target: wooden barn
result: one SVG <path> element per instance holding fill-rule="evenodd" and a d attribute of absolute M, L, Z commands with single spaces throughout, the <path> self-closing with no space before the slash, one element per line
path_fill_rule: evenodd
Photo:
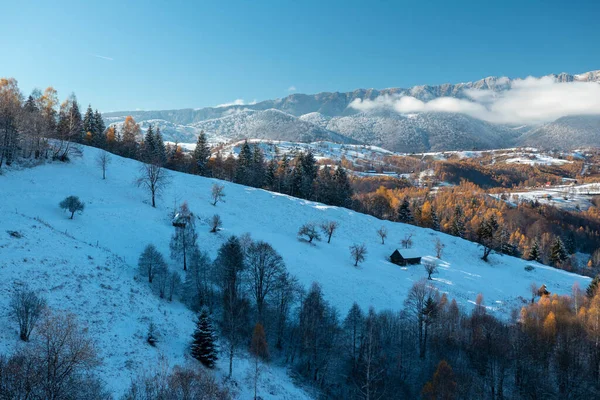
<path fill-rule="evenodd" d="M 403 253 L 396 249 L 390 257 L 390 261 L 395 264 L 402 266 L 420 264 L 422 257 L 410 250 L 403 250 Z"/>

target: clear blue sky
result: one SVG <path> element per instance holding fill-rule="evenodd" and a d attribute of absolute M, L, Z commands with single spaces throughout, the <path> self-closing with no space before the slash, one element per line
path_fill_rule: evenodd
<path fill-rule="evenodd" d="M 84 106 L 89 103 L 103 111 L 117 110 L 193 108 L 227 103 L 239 98 L 249 101 L 285 97 L 293 86 L 297 92 L 347 91 L 359 88 L 407 87 L 414 85 L 469 81 L 492 75 L 516 77 L 563 72 L 577 73 L 600 68 L 599 34 L 600 1 L 459 1 L 440 0 L 418 1 L 283 1 L 101 1 L 52 1 L 44 2 L 3 0 L 0 28 L 0 76 L 16 77 L 24 93 L 53 84 L 62 99 L 74 91 Z"/>

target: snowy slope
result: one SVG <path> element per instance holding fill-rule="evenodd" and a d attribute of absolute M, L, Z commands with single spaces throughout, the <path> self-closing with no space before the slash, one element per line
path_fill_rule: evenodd
<path fill-rule="evenodd" d="M 209 203 L 210 188 L 215 180 L 171 172 L 172 180 L 155 210 L 148 205 L 148 195 L 133 184 L 138 172 L 139 162 L 114 156 L 105 182 L 95 164 L 96 149 L 84 148 L 83 157 L 68 164 L 57 163 L 5 173 L 0 181 L 0 352 L 17 344 L 15 328 L 7 320 L 8 295 L 13 289 L 13 282 L 28 282 L 50 299 L 50 306 L 71 310 L 88 324 L 92 333 L 99 337 L 101 354 L 104 359 L 103 376 L 113 390 L 122 391 L 133 373 L 163 352 L 172 363 L 184 363 L 183 354 L 193 328 L 192 315 L 179 304 L 162 302 L 151 294 L 146 285 L 135 280 L 135 266 L 140 253 L 146 244 L 153 243 L 167 255 L 172 228 L 168 216 L 175 202 L 188 201 L 191 210 L 205 218 L 219 212 L 224 222 L 223 232 L 211 235 L 206 224 L 198 225 L 200 246 L 214 257 L 219 246 L 229 235 L 250 232 L 254 238 L 268 241 L 283 257 L 289 270 L 306 286 L 315 281 L 322 283 L 326 298 L 344 314 L 354 301 L 365 307 L 400 309 L 411 284 L 426 276 L 421 265 L 403 269 L 390 263 L 386 259 L 406 234 L 413 233 L 414 251 L 424 256 L 434 255 L 434 238 L 439 237 L 446 246 L 439 274 L 432 283 L 468 310 L 481 291 L 489 309 L 502 318 L 509 318 L 512 307 L 520 307 L 524 298 L 528 298 L 530 282 L 546 283 L 550 291 L 562 294 L 568 293 L 575 281 L 585 288 L 590 279 L 536 264 L 534 271 L 526 272 L 523 267 L 532 263 L 506 256 L 492 256 L 489 265 L 480 260 L 481 249 L 473 243 L 426 229 L 381 220 L 351 211 L 225 182 L 226 202 L 213 207 Z M 329 244 L 320 241 L 313 246 L 297 240 L 296 233 L 301 223 L 326 220 L 338 220 L 340 227 Z M 273 368 L 272 377 L 266 378 L 264 398 L 293 398 L 297 395 L 290 382 L 282 378 L 282 371 Z M 59 201 L 73 193 L 86 202 L 86 211 L 72 220 L 58 208 Z M 157 350 L 146 345 L 143 338 L 150 318 L 154 319 L 165 338 Z M 365 242 L 369 252 L 365 263 L 358 268 L 352 266 L 348 249 L 351 244 Z M 390 232 L 386 244 L 382 246 L 375 232 L 383 224 Z M 18 230 L 26 236 L 16 240 L 6 234 L 4 230 Z"/>

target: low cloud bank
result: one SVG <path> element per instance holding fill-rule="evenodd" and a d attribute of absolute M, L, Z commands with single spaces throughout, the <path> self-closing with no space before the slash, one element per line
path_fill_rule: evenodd
<path fill-rule="evenodd" d="M 536 124 L 554 121 L 558 118 L 569 115 L 585 115 L 600 114 L 600 84 L 593 82 L 575 82 L 561 83 L 557 82 L 551 77 L 536 78 L 531 77 L 512 81 L 508 90 L 501 92 L 495 92 L 491 90 L 468 89 L 463 92 L 466 98 L 441 97 L 430 101 L 423 101 L 411 96 L 381 96 L 373 100 L 366 100 L 356 99 L 349 106 L 360 111 L 370 111 L 380 109 L 392 109 L 399 113 L 434 112 L 462 113 L 483 120 L 494 123 L 513 124 Z"/>

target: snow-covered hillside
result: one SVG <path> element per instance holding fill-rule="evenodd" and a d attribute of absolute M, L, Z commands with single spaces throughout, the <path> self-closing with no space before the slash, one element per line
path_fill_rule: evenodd
<path fill-rule="evenodd" d="M 153 243 L 166 255 L 173 230 L 168 215 L 175 205 L 187 200 L 191 210 L 201 217 L 209 217 L 218 212 L 224 221 L 223 231 L 212 235 L 205 223 L 199 224 L 199 245 L 213 257 L 228 236 L 250 232 L 254 238 L 268 241 L 283 257 L 289 270 L 306 286 L 315 281 L 322 284 L 325 297 L 344 314 L 355 300 L 365 308 L 371 305 L 378 309 L 399 309 L 413 283 L 427 276 L 422 266 L 399 267 L 386 260 L 403 237 L 413 233 L 413 252 L 425 257 L 433 257 L 436 236 L 446 245 L 438 273 L 431 283 L 469 311 L 479 292 L 483 294 L 489 310 L 502 318 L 510 319 L 510 311 L 528 299 L 530 282 L 544 283 L 552 293 L 569 294 L 574 281 L 586 288 L 589 278 L 507 256 L 492 255 L 490 264 L 480 260 L 481 250 L 476 244 L 427 229 L 381 220 L 351 211 L 225 182 L 226 202 L 213 207 L 209 202 L 210 190 L 214 180 L 170 171 L 171 183 L 154 209 L 148 204 L 149 196 L 133 184 L 140 166 L 139 162 L 114 156 L 104 182 L 95 161 L 98 149 L 84 148 L 82 157 L 74 159 L 70 164 L 54 163 L 27 169 L 5 171 L 0 180 L 0 352 L 18 345 L 17 330 L 7 317 L 8 300 L 15 285 L 26 282 L 48 299 L 51 307 L 72 311 L 89 326 L 91 332 L 99 341 L 99 350 L 104 363 L 99 372 L 110 388 L 122 392 L 133 375 L 163 354 L 173 363 L 185 363 L 184 353 L 193 329 L 193 315 L 180 304 L 160 301 L 143 282 L 136 280 L 137 257 L 148 243 Z M 307 221 L 336 220 L 340 226 L 330 244 L 321 241 L 312 246 L 296 238 L 298 227 Z M 274 368 L 264 378 L 261 396 L 265 398 L 300 398 L 305 395 L 284 378 L 282 369 Z M 67 195 L 78 195 L 86 204 L 85 212 L 71 220 L 57 206 Z M 349 245 L 365 242 L 368 250 L 366 261 L 356 269 L 350 259 Z M 157 350 L 147 345 L 144 336 L 150 319 L 158 324 L 162 339 Z M 376 231 L 382 225 L 390 231 L 386 244 L 382 245 Z M 21 232 L 24 237 L 19 239 L 6 234 L 7 230 Z M 234 369 L 243 370 L 245 360 L 239 360 Z M 248 394 L 242 384 L 240 399 Z M 526 265 L 534 265 L 533 271 L 525 270 Z"/>

